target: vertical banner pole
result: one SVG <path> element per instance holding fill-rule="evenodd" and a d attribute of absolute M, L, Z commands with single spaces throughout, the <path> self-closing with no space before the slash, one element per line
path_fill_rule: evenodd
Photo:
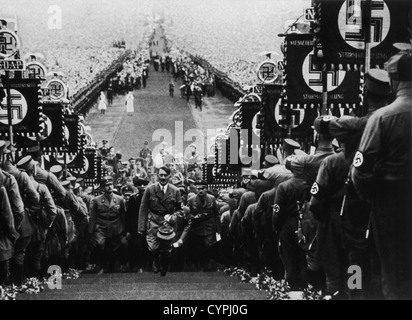
<path fill-rule="evenodd" d="M 324 63 L 322 67 L 322 106 L 320 114 L 323 115 L 327 115 L 327 113 L 328 107 L 327 109 L 328 103 L 328 94 L 327 87 L 328 89 L 327 77 L 328 73 L 327 72 L 327 65 Z"/>
<path fill-rule="evenodd" d="M 8 120 L 9 132 L 9 137 L 12 147 L 14 144 L 13 139 L 13 135 L 12 116 L 11 100 L 10 87 L 10 77 L 9 70 L 5 70 L 5 74 L 6 84 L 5 83 L 6 88 L 7 100 Z"/>
<path fill-rule="evenodd" d="M 371 0 L 366 0 L 365 3 L 363 10 L 363 24 L 362 28 L 364 28 L 365 32 L 365 73 L 366 73 L 370 70 L 371 64 L 371 11 Z"/>

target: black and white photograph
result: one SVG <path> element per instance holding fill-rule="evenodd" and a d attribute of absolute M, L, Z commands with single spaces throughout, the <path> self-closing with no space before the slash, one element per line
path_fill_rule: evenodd
<path fill-rule="evenodd" d="M 152 316 L 204 318 L 222 317 L 251 318 L 262 304 L 269 309 L 276 300 L 412 300 L 412 0 L 0 0 L 0 300 L 80 300 L 84 301 L 139 300 L 149 304 Z"/>

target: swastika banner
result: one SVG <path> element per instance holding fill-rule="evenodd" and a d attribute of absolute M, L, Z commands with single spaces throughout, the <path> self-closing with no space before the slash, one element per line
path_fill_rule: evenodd
<path fill-rule="evenodd" d="M 56 150 L 53 148 L 59 148 L 63 147 L 63 139 L 64 135 L 63 124 L 63 106 L 60 104 L 43 104 L 43 116 L 44 120 L 41 124 L 42 132 L 40 139 L 40 145 L 43 150 L 47 152 L 47 151 Z"/>
<path fill-rule="evenodd" d="M 79 123 L 79 116 L 77 115 L 71 114 L 73 115 L 66 115 L 64 116 L 65 126 L 65 136 L 67 143 L 67 152 L 74 154 L 78 153 L 81 147 L 81 139 Z"/>
<path fill-rule="evenodd" d="M 40 142 L 40 146 L 45 153 L 55 152 L 53 151 L 60 150 L 63 146 L 63 106 L 60 104 L 44 104 L 42 107 L 42 119 L 40 122 L 38 133 L 34 134 L 29 134 L 23 135 L 19 133 L 15 133 L 15 140 L 17 148 L 26 148 L 34 145 L 38 141 Z"/>
<path fill-rule="evenodd" d="M 408 29 L 408 16 L 411 12 L 411 1 L 406 0 L 371 0 L 370 10 L 367 8 L 365 0 L 315 0 L 315 9 L 319 18 L 320 31 L 319 32 L 319 39 L 322 46 L 324 59 L 327 64 L 341 65 L 345 70 L 352 65 L 365 65 L 365 50 L 366 30 L 370 27 L 371 67 L 373 68 L 377 66 L 383 67 L 384 63 L 388 60 L 392 50 L 392 44 L 396 42 L 409 42 L 410 36 Z M 370 15 L 370 25 L 368 22 Z"/>
<path fill-rule="evenodd" d="M 315 63 L 313 41 L 313 35 L 303 34 L 287 35 L 286 74 L 286 86 L 287 104 L 293 108 L 304 108 L 308 105 L 318 104 L 322 104 L 323 80 L 324 74 Z M 329 106 L 332 104 L 341 105 L 345 107 L 355 108 L 360 102 L 360 96 L 361 92 L 360 85 L 360 76 L 359 71 L 350 71 L 336 70 L 326 72 L 328 99 Z"/>
<path fill-rule="evenodd" d="M 275 136 L 278 128 L 277 121 L 275 117 L 275 108 L 281 96 L 282 86 L 276 85 L 263 85 L 262 96 L 262 102 L 264 117 L 263 131 L 265 140 L 269 140 Z"/>
<path fill-rule="evenodd" d="M 55 153 L 51 155 L 47 155 L 45 158 L 45 168 L 48 169 L 55 165 L 61 165 L 63 168 L 66 161 L 67 168 L 69 171 L 74 172 L 79 170 L 83 170 L 85 163 L 84 155 L 82 149 L 78 154 L 74 155 L 69 154 L 67 153 L 65 154 L 61 152 Z M 66 156 L 66 160 L 65 162 L 65 158 Z"/>
<path fill-rule="evenodd" d="M 97 153 L 96 149 L 95 149 L 88 148 L 83 150 L 83 159 L 84 167 L 81 169 L 77 169 L 75 172 L 80 176 L 84 178 L 84 182 L 88 185 L 93 185 L 97 177 Z"/>
<path fill-rule="evenodd" d="M 37 134 L 39 131 L 40 120 L 39 97 L 38 89 L 40 84 L 40 80 L 34 79 L 10 79 L 10 88 L 11 110 L 12 125 L 14 133 L 19 133 L 23 135 Z M 0 103 L 0 133 L 8 133 L 8 122 L 7 93 L 6 96 Z"/>

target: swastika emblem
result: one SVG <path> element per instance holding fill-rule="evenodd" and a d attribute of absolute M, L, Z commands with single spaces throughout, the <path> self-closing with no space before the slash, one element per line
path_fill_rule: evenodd
<path fill-rule="evenodd" d="M 319 191 L 319 187 L 317 183 L 315 182 L 312 186 L 311 190 L 311 194 L 314 195 L 316 195 Z"/>
<path fill-rule="evenodd" d="M 288 129 L 289 124 L 288 124 L 286 108 L 282 108 L 281 101 L 279 100 L 274 110 L 274 116 L 276 121 L 278 125 L 284 129 Z M 301 125 L 304 119 L 305 115 L 305 110 L 303 109 L 291 109 L 290 112 L 291 119 L 290 120 L 291 124 L 291 128 L 293 129 Z"/>
<path fill-rule="evenodd" d="M 10 89 L 11 107 L 11 111 L 12 125 L 16 125 L 22 122 L 26 116 L 28 111 L 28 105 L 26 100 L 24 96 L 18 91 L 14 89 Z M 7 93 L 2 102 L 3 108 L 0 107 L 0 123 L 8 125 L 7 97 Z"/>
<path fill-rule="evenodd" d="M 51 99 L 56 100 L 64 98 L 66 94 L 66 88 L 63 82 L 59 80 L 54 79 L 50 81 L 47 86 L 49 90 Z"/>
<path fill-rule="evenodd" d="M 1 30 L 0 33 L 0 56 L 1 58 L 5 58 L 14 56 L 19 49 L 20 48 L 20 44 L 19 39 L 15 33 L 9 30 Z"/>
<path fill-rule="evenodd" d="M 341 36 L 347 44 L 356 49 L 363 50 L 365 49 L 365 31 L 362 27 L 362 10 L 366 4 L 366 0 L 346 0 L 341 7 L 338 18 L 338 26 Z M 383 0 L 371 0 L 371 34 L 371 48 L 376 46 L 385 39 L 388 34 L 391 25 L 389 9 Z"/>
<path fill-rule="evenodd" d="M 40 64 L 36 62 L 32 62 L 32 63 L 27 64 L 26 69 L 28 70 L 28 74 L 29 78 L 45 79 L 46 71 L 45 67 Z"/>
<path fill-rule="evenodd" d="M 276 213 L 278 213 L 280 210 L 280 206 L 277 204 L 276 203 L 273 207 L 273 211 Z"/>
<path fill-rule="evenodd" d="M 353 163 L 354 167 L 358 168 L 359 167 L 363 164 L 364 160 L 363 155 L 360 151 L 357 151 L 354 158 Z"/>
<path fill-rule="evenodd" d="M 302 72 L 305 83 L 313 90 L 320 93 L 323 91 L 323 76 L 321 70 L 316 70 L 313 63 L 314 55 L 314 51 L 311 51 L 305 59 L 302 66 Z M 327 91 L 329 92 L 334 90 L 341 85 L 346 75 L 346 71 L 337 70 L 339 71 L 327 71 Z"/>
<path fill-rule="evenodd" d="M 260 81 L 264 83 L 273 83 L 278 77 L 279 76 L 277 68 L 277 64 L 273 61 L 264 61 L 259 65 L 257 73 L 257 76 Z"/>

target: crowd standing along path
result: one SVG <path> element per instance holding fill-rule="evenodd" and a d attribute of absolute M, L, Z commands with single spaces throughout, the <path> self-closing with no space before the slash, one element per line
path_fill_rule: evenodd
<path fill-rule="evenodd" d="M 125 94 L 114 97 L 113 105 L 107 108 L 106 114 L 102 115 L 97 109 L 97 105 L 91 110 L 86 118 L 86 125 L 90 126 L 93 139 L 100 145 L 103 140 L 108 140 L 108 146 L 115 146 L 115 152 L 120 152 L 125 160 L 131 157 L 136 157 L 143 146 L 144 141 L 148 141 L 152 151 L 161 141 L 153 141 L 153 134 L 156 130 L 165 129 L 169 131 L 173 138 L 173 144 L 179 139 L 184 142 L 184 150 L 193 141 L 184 141 L 184 134 L 192 129 L 200 129 L 206 139 L 208 129 L 215 129 L 226 128 L 230 122 L 229 118 L 235 109 L 232 102 L 217 92 L 216 97 L 203 97 L 203 110 L 195 109 L 193 96 L 188 104 L 185 99 L 180 98 L 179 86 L 182 84 L 180 78 L 175 85 L 175 97 L 169 97 L 169 84 L 172 74 L 167 72 L 157 72 L 151 66 L 146 88 L 133 91 L 135 111 L 132 117 L 127 117 L 125 102 Z M 183 126 L 183 130 L 174 130 L 179 127 L 180 122 Z M 202 140 L 195 143 L 204 143 Z M 163 39 L 159 39 L 159 45 Z"/>

